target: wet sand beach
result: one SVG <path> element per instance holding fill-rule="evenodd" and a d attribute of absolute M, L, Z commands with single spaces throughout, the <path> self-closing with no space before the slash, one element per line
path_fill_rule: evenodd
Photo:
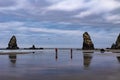
<path fill-rule="evenodd" d="M 70 49 L 59 50 L 58 49 L 57 54 L 54 49 L 48 49 L 44 50 L 39 50 L 35 51 L 34 49 L 34 53 L 31 53 L 31 51 L 27 52 L 27 54 L 18 54 L 21 52 L 19 51 L 15 53 L 12 53 L 4 55 L 0 55 L 0 79 L 3 80 L 119 80 L 120 78 L 120 53 L 110 52 L 109 52 L 100 53 L 100 51 L 95 51 L 91 53 L 84 52 L 80 50 L 77 50 L 75 49 L 71 51 Z M 4 50 L 3 52 L 5 52 Z"/>

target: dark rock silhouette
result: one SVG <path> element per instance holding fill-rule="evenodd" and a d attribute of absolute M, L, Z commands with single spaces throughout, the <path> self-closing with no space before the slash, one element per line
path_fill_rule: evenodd
<path fill-rule="evenodd" d="M 111 49 L 120 49 L 120 34 L 119 34 L 115 43 L 116 44 L 113 43 L 111 47 Z"/>
<path fill-rule="evenodd" d="M 15 36 L 13 35 L 8 44 L 7 50 L 8 49 L 19 49 L 19 47 L 17 45 L 17 40 Z"/>
<path fill-rule="evenodd" d="M 101 48 L 103 49 L 100 49 L 100 52 L 103 53 L 105 52 L 105 49 Z"/>
<path fill-rule="evenodd" d="M 117 46 L 113 43 L 111 47 L 111 49 L 115 49 L 116 47 Z"/>
<path fill-rule="evenodd" d="M 35 45 L 34 45 L 29 49 L 36 49 Z"/>
<path fill-rule="evenodd" d="M 83 34 L 83 45 L 82 49 L 85 50 L 93 50 L 94 49 L 94 45 L 91 39 L 89 34 L 86 32 Z"/>

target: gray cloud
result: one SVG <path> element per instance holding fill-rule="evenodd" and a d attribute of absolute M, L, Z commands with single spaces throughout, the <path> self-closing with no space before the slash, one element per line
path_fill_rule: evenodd
<path fill-rule="evenodd" d="M 8 36 L 2 40 L 7 41 L 8 41 L 9 37 L 7 37 L 13 35 L 11 34 L 17 34 L 15 35 L 19 36 L 19 40 L 26 39 L 28 39 L 34 36 L 35 36 L 34 40 L 33 37 L 29 42 L 25 41 L 27 44 L 25 45 L 29 45 L 31 44 L 28 44 L 32 42 L 36 44 L 40 43 L 40 42 L 35 42 L 40 36 L 41 40 L 40 38 L 42 44 L 48 43 L 49 47 L 52 43 L 55 45 L 54 41 L 58 41 L 60 38 L 61 42 L 55 42 L 60 45 L 60 44 L 64 43 L 69 44 L 72 46 L 80 47 L 81 46 L 77 43 L 82 44 L 82 33 L 86 31 L 88 31 L 93 39 L 96 45 L 96 47 L 102 47 L 100 46 L 108 47 L 113 43 L 120 30 L 120 4 L 119 0 L 70 0 L 4 0 L 0 0 L 0 31 L 4 34 L 0 34 L 0 37 L 6 36 Z M 74 38 L 69 41 L 69 40 L 72 36 Z M 76 40 L 75 44 L 71 42 Z M 46 39 L 50 37 L 50 41 Z M 22 41 L 21 44 L 23 43 L 26 44 Z"/>
<path fill-rule="evenodd" d="M 14 5 L 15 5 L 15 1 L 11 0 L 0 0 L 0 7 L 8 7 Z"/>
<path fill-rule="evenodd" d="M 31 19 L 29 20 L 46 21 L 56 21 L 60 22 L 62 21 L 74 23 L 84 23 L 88 24 L 99 23 L 98 26 L 101 22 L 101 24 L 107 23 L 105 24 L 115 24 L 113 23 L 119 24 L 120 20 L 119 19 L 119 12 L 120 6 L 118 1 L 116 0 L 108 0 L 104 1 L 104 0 L 99 1 L 99 0 L 94 1 L 90 0 L 86 2 L 86 0 L 60 0 L 62 1 L 56 0 L 22 0 L 18 1 L 14 0 L 7 0 L 5 1 L 0 1 L 0 4 L 2 4 L 2 6 L 0 6 L 0 12 L 4 17 L 8 15 L 14 17 L 19 20 L 21 20 L 23 18 L 24 21 L 24 18 L 28 20 Z M 112 19 L 110 21 L 110 16 L 118 17 L 118 19 Z"/>

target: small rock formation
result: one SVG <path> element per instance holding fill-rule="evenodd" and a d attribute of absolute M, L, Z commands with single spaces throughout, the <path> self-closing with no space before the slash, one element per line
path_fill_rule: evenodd
<path fill-rule="evenodd" d="M 103 53 L 105 52 L 105 49 L 101 48 L 103 49 L 100 49 L 100 52 Z"/>
<path fill-rule="evenodd" d="M 85 50 L 93 50 L 94 49 L 94 45 L 88 33 L 86 31 L 83 35 L 83 45 L 82 49 Z"/>
<path fill-rule="evenodd" d="M 34 45 L 29 49 L 36 49 L 35 45 Z"/>
<path fill-rule="evenodd" d="M 8 49 L 19 49 L 19 47 L 17 45 L 17 40 L 15 36 L 13 35 L 8 44 L 7 50 Z"/>
<path fill-rule="evenodd" d="M 119 34 L 115 43 L 116 44 L 113 43 L 111 47 L 111 49 L 120 49 L 120 34 Z"/>

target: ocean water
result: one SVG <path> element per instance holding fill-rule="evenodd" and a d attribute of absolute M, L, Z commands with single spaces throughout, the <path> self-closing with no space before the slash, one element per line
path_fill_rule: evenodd
<path fill-rule="evenodd" d="M 59 50 L 56 53 L 54 49 L 47 49 L 45 50 L 33 50 L 35 51 L 29 50 L 24 51 L 18 50 L 19 51 L 1 50 L 0 53 L 0 80 L 120 80 L 120 53 L 110 52 L 106 52 L 102 53 L 98 51 L 90 52 L 89 53 L 79 50 L 74 50 L 70 51 L 69 49 L 65 50 Z"/>

